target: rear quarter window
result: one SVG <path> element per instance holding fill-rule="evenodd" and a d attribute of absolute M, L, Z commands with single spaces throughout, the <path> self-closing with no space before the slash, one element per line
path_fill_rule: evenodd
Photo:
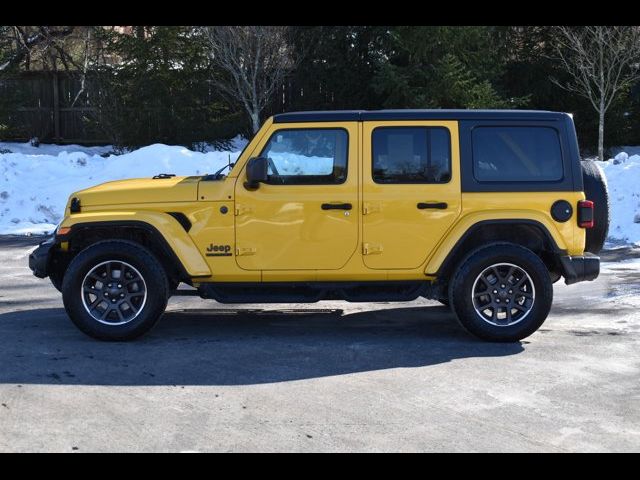
<path fill-rule="evenodd" d="M 472 130 L 473 175 L 478 182 L 553 182 L 564 179 L 562 153 L 558 132 L 555 128 L 549 127 L 517 126 L 479 126 Z"/>

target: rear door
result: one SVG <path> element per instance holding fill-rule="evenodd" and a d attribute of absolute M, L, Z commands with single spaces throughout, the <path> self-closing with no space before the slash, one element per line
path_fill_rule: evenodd
<path fill-rule="evenodd" d="M 459 215 L 461 208 L 458 126 L 456 121 L 399 121 L 395 122 L 364 122 L 363 137 L 363 253 L 365 266 L 374 269 L 415 269 L 424 262 Z"/>

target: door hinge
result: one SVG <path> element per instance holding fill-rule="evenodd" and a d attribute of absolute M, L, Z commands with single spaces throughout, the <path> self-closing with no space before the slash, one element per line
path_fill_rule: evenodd
<path fill-rule="evenodd" d="M 381 210 L 381 204 L 379 203 L 364 202 L 363 205 L 363 215 L 371 214 L 373 213 L 380 212 Z"/>
<path fill-rule="evenodd" d="M 236 204 L 235 209 L 235 216 L 243 215 L 252 211 L 251 207 Z"/>
<path fill-rule="evenodd" d="M 383 248 L 382 244 L 378 244 L 364 243 L 362 253 L 363 251 L 363 255 L 381 254 L 383 252 Z"/>
<path fill-rule="evenodd" d="M 242 256 L 253 255 L 256 253 L 257 249 L 254 247 L 236 247 L 236 256 Z"/>

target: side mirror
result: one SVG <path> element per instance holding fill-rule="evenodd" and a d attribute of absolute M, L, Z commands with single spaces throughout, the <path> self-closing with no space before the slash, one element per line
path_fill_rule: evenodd
<path fill-rule="evenodd" d="M 268 159 L 264 157 L 256 157 L 249 160 L 247 164 L 246 171 L 247 180 L 244 184 L 245 188 L 250 189 L 256 189 L 259 187 L 259 183 L 265 183 L 268 179 Z"/>

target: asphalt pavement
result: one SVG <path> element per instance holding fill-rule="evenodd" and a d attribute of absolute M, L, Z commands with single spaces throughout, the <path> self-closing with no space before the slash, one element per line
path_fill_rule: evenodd
<path fill-rule="evenodd" d="M 47 281 L 34 278 L 27 266 L 28 253 L 39 240 L 35 237 L 0 237 L 0 451 L 170 451 L 639 451 L 640 445 L 640 249 L 624 248 L 605 253 L 602 275 L 595 281 L 568 286 L 556 282 L 552 312 L 540 331 L 516 344 L 491 344 L 474 339 L 459 327 L 449 309 L 431 301 L 354 304 L 330 301 L 307 305 L 225 305 L 192 297 L 175 297 L 156 328 L 140 340 L 127 343 L 103 343 L 82 335 L 67 318 L 58 292 Z"/>

